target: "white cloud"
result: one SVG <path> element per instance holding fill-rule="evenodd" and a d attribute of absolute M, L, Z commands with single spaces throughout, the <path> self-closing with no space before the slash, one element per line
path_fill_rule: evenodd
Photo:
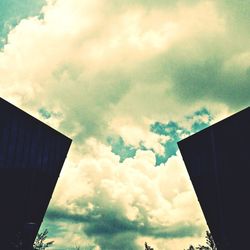
<path fill-rule="evenodd" d="M 167 141 L 167 137 L 154 134 L 148 131 L 148 125 L 158 120 L 169 120 L 175 117 L 179 118 L 205 105 L 211 110 L 216 120 L 229 114 L 231 110 L 220 100 L 216 102 L 203 99 L 187 105 L 182 102 L 172 90 L 175 83 L 169 72 L 178 62 L 187 65 L 194 60 L 198 65 L 204 63 L 210 50 L 203 46 L 203 41 L 214 41 L 224 36 L 227 23 L 222 19 L 214 2 L 210 0 L 191 5 L 179 4 L 173 8 L 145 8 L 142 4 L 132 9 L 128 7 L 116 10 L 110 9 L 109 1 L 99 0 L 51 0 L 42 10 L 44 18 L 32 17 L 23 20 L 9 33 L 8 42 L 0 53 L 0 80 L 1 96 L 11 101 L 36 116 L 39 108 L 44 107 L 53 112 L 58 112 L 63 115 L 45 121 L 76 139 L 66 164 L 63 170 L 53 197 L 52 206 L 63 208 L 73 214 L 89 214 L 101 204 L 104 208 L 109 201 L 119 205 L 119 213 L 130 221 L 142 221 L 145 212 L 151 224 L 156 226 L 169 227 L 177 223 L 189 223 L 200 226 L 205 224 L 199 207 L 180 155 L 171 157 L 165 164 L 155 168 L 155 155 L 150 151 L 142 151 L 138 150 L 134 159 L 126 159 L 123 163 L 119 163 L 119 157 L 111 152 L 111 148 L 102 144 L 99 139 L 108 135 L 112 131 L 123 137 L 126 143 L 136 146 L 142 141 L 147 148 L 152 148 L 159 154 L 164 153 L 161 143 Z M 238 54 L 225 62 L 223 72 L 236 67 L 246 70 L 248 66 L 249 52 Z M 152 238 L 152 243 L 162 250 L 166 249 L 177 250 L 176 246 L 184 246 L 190 239 L 161 240 Z M 79 239 L 78 231 L 82 228 L 71 228 L 67 225 L 68 230 L 76 232 L 61 240 L 64 242 L 74 238 Z M 169 64 L 164 63 L 174 54 L 177 50 L 178 60 Z M 202 117 L 204 122 L 208 117 Z"/>
<path fill-rule="evenodd" d="M 166 143 L 171 138 L 168 136 L 160 135 L 149 131 L 149 125 L 150 127 L 149 121 L 144 121 L 143 123 L 137 124 L 132 121 L 129 119 L 119 119 L 119 118 L 111 121 L 109 125 L 110 130 L 117 135 L 121 136 L 124 141 L 126 145 L 131 145 L 137 148 L 138 148 L 143 144 L 146 148 L 155 150 L 153 151 L 159 155 L 163 155 L 165 152 L 164 146 L 162 144 Z"/>
<path fill-rule="evenodd" d="M 127 8 L 115 11 L 110 9 L 107 1 L 101 1 L 58 0 L 49 2 L 43 9 L 43 19 L 32 17 L 23 20 L 9 33 L 8 41 L 0 55 L 0 83 L 2 96 L 33 113 L 42 105 L 52 110 L 60 107 L 67 122 L 59 123 L 64 131 L 81 134 L 82 139 L 91 136 L 100 136 L 107 128 L 107 120 L 123 113 L 123 115 L 153 119 L 162 115 L 163 111 L 160 107 L 177 104 L 171 96 L 166 99 L 165 92 L 170 81 L 157 80 L 157 72 L 151 72 L 154 84 L 149 85 L 144 82 L 141 72 L 146 70 L 145 61 L 150 60 L 162 53 L 166 53 L 170 47 L 187 39 L 192 41 L 203 34 L 207 35 L 222 32 L 224 23 L 219 17 L 213 3 L 208 1 L 192 6 L 180 5 L 174 9 L 156 9 L 147 10 L 142 5 L 133 9 Z M 133 109 L 128 111 L 128 102 L 132 103 Z M 157 151 L 161 153 L 162 149 L 158 144 Z M 144 88 L 149 95 L 145 98 Z M 82 127 L 79 131 L 79 123 Z"/>
<path fill-rule="evenodd" d="M 87 155 L 83 156 L 81 162 L 76 166 L 65 166 L 58 183 L 54 194 L 51 206 L 60 208 L 65 210 L 72 214 L 78 214 L 87 215 L 90 211 L 94 211 L 100 206 L 106 207 L 110 203 L 120 207 L 119 212 L 120 216 L 124 216 L 130 221 L 140 221 L 143 216 L 147 217 L 149 222 L 152 227 L 164 227 L 168 228 L 177 224 L 192 225 L 205 228 L 205 222 L 186 170 L 183 162 L 179 153 L 168 160 L 166 164 L 158 167 L 154 167 L 154 154 L 150 151 L 142 151 L 138 150 L 134 159 L 127 159 L 122 163 L 120 163 L 118 157 L 111 152 L 110 148 L 92 139 L 88 146 L 92 148 L 92 152 Z M 166 247 L 161 249 L 175 249 L 166 244 L 170 241 L 165 239 Z M 101 194 L 102 199 L 101 203 L 97 198 Z"/>

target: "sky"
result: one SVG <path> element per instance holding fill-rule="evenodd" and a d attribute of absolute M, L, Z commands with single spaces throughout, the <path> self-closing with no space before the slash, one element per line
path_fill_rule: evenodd
<path fill-rule="evenodd" d="M 176 142 L 248 106 L 250 102 L 250 0 L 219 0 L 215 1 L 181 0 L 23 0 L 0 0 L 0 96 L 74 139 L 41 228 L 49 230 L 49 238 L 55 240 L 53 250 L 67 250 L 77 246 L 90 250 L 142 250 L 145 241 L 156 250 L 182 250 L 192 244 L 204 243 L 204 236 L 207 226 L 189 178 Z"/>

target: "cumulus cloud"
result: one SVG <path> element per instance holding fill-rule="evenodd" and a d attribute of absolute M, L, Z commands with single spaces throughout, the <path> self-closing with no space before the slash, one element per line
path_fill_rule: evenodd
<path fill-rule="evenodd" d="M 9 0 L 2 0 L 0 3 L 0 49 L 7 41 L 7 36 L 10 30 L 14 27 L 23 19 L 33 15 L 38 15 L 41 8 L 45 3 L 45 1 L 43 0 L 35 0 L 37 1 L 29 0 L 25 0 L 21 2 L 17 0 L 7 1 Z"/>
<path fill-rule="evenodd" d="M 155 168 L 155 155 L 150 151 L 137 150 L 134 159 L 127 159 L 121 163 L 118 156 L 112 153 L 110 147 L 92 139 L 87 144 L 93 151 L 84 156 L 77 166 L 65 167 L 59 180 L 50 208 L 47 213 L 46 221 L 52 221 L 56 224 L 67 221 L 73 224 L 81 224 L 81 230 L 76 234 L 88 238 L 102 249 L 117 249 L 121 242 L 131 242 L 123 249 L 141 249 L 137 242 L 138 237 L 150 237 L 165 240 L 171 238 L 181 239 L 188 237 L 200 237 L 205 228 L 204 219 L 187 173 L 183 162 L 179 154 L 170 158 L 167 163 Z"/>
<path fill-rule="evenodd" d="M 248 99 L 247 89 L 248 74 L 234 73 L 222 70 L 224 59 L 218 56 L 212 59 L 218 51 L 218 45 L 214 49 L 210 48 L 211 56 L 207 52 L 209 42 L 214 45 L 219 36 L 220 42 L 226 37 L 226 22 L 220 14 L 215 3 L 210 1 L 200 2 L 195 1 L 191 4 L 179 2 L 175 7 L 166 5 L 163 9 L 155 7 L 149 9 L 139 1 L 132 9 L 128 1 L 122 8 L 113 8 L 113 3 L 102 0 L 88 1 L 69 1 L 59 0 L 57 1 L 47 1 L 47 5 L 41 10 L 41 15 L 24 19 L 14 28 L 9 32 L 7 43 L 0 54 L 0 63 L 2 96 L 6 98 L 36 114 L 41 107 L 64 114 L 64 118 L 56 125 L 79 141 L 84 140 L 90 136 L 101 138 L 109 128 L 110 120 L 128 116 L 143 124 L 145 119 L 158 120 L 167 115 L 174 116 L 182 110 L 181 114 L 188 112 L 202 99 L 209 106 L 210 100 L 240 106 L 244 105 Z M 235 79 L 240 76 L 238 95 L 231 99 L 231 94 L 235 93 Z M 188 101 L 189 105 L 184 108 L 183 103 Z M 238 56 L 238 61 L 245 60 Z M 158 151 L 163 150 L 159 146 Z"/>
<path fill-rule="evenodd" d="M 27 14 L 22 16 L 9 31 L 6 43 L 0 52 L 0 78 L 1 96 L 23 108 L 74 139 L 74 144 L 66 166 L 63 171 L 45 221 L 55 232 L 53 236 L 61 247 L 72 239 L 86 245 L 91 249 L 118 249 L 118 245 L 124 241 L 129 241 L 128 249 L 136 249 L 145 239 L 149 239 L 160 249 L 182 249 L 189 239 L 198 240 L 205 224 L 191 185 L 180 156 L 177 152 L 176 141 L 216 121 L 249 104 L 249 39 L 248 24 L 249 12 L 239 10 L 247 9 L 244 3 L 234 4 L 234 1 L 198 1 L 194 0 L 166 1 L 159 1 L 55 0 L 47 0 L 40 13 L 26 11 L 34 15 L 26 18 Z M 159 166 L 155 168 L 155 160 Z"/>
<path fill-rule="evenodd" d="M 212 123 L 214 119 L 209 111 L 205 108 L 201 108 L 201 109 L 191 114 L 184 117 L 180 120 L 170 120 L 166 122 L 154 122 L 145 127 L 136 125 L 129 120 L 124 121 L 124 119 L 112 121 L 111 127 L 114 134 L 109 136 L 107 140 L 108 144 L 112 146 L 112 152 L 119 156 L 122 163 L 127 158 L 134 158 L 137 149 L 146 150 L 151 150 L 155 155 L 156 166 L 166 162 L 171 156 L 176 155 L 177 149 L 177 142 L 207 127 Z"/>
<path fill-rule="evenodd" d="M 120 136 L 124 142 L 125 145 L 130 145 L 134 147 L 135 148 L 139 148 L 142 146 L 148 149 L 152 149 L 156 154 L 163 155 L 164 153 L 164 149 L 163 144 L 170 140 L 170 137 L 165 135 L 160 135 L 149 131 L 149 126 L 144 128 L 140 126 L 133 124 L 126 123 L 119 121 L 120 122 L 115 121 L 111 126 L 113 133 Z"/>

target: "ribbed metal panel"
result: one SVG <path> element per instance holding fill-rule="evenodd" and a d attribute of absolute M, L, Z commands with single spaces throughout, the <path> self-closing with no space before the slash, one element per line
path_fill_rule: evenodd
<path fill-rule="evenodd" d="M 0 234 L 3 239 L 0 246 L 4 249 L 13 249 L 11 245 L 17 233 L 22 233 L 27 223 L 36 223 L 37 226 L 31 237 L 33 241 L 42 221 L 51 197 L 72 140 L 48 126 L 21 110 L 1 98 L 0 99 L 0 191 L 1 204 L 0 209 Z"/>
<path fill-rule="evenodd" d="M 249 194 L 250 186 L 250 149 L 249 145 L 250 141 L 250 107 L 206 129 L 179 142 L 178 144 L 189 174 L 207 222 L 215 240 L 219 250 L 248 249 L 248 239 L 250 216 Z"/>

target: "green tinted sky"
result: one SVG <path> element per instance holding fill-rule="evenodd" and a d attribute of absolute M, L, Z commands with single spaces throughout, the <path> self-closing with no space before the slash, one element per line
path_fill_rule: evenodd
<path fill-rule="evenodd" d="M 0 3 L 0 33 L 1 39 L 0 46 L 2 47 L 6 41 L 6 38 L 10 29 L 18 24 L 22 19 L 27 18 L 30 16 L 38 15 L 41 9 L 41 8 L 45 2 L 44 0 L 25 0 L 21 1 L 15 0 L 1 0 Z"/>
<path fill-rule="evenodd" d="M 174 250 L 186 248 L 192 243 L 201 243 L 206 225 L 180 155 L 176 146 L 177 141 L 249 105 L 250 95 L 250 35 L 249 31 L 250 17 L 250 1 L 167 1 L 75 0 L 27 1 L 0 1 L 0 23 L 2 46 L 0 54 L 0 78 L 1 96 L 36 116 L 74 139 L 74 142 L 60 178 L 43 225 L 49 229 L 51 237 L 56 241 L 54 249 L 62 250 L 75 245 L 87 246 L 91 249 L 118 250 L 123 242 L 125 249 L 142 249 L 145 240 L 157 250 Z"/>

